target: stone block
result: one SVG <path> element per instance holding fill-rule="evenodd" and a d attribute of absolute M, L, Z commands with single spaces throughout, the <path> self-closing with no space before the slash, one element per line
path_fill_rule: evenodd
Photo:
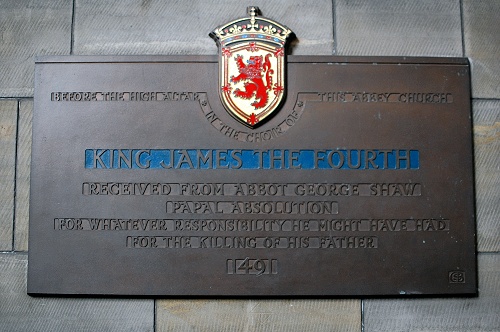
<path fill-rule="evenodd" d="M 55 298 L 31 297 L 26 294 L 26 271 L 28 262 L 26 254 L 12 253 L 0 254 L 0 270 L 2 274 L 0 280 L 0 331 L 49 331 L 53 332 L 64 331 L 135 331 L 154 331 L 154 300 L 144 300 L 92 298 Z"/>
<path fill-rule="evenodd" d="M 487 251 L 500 252 L 500 100 L 474 100 L 473 106 L 474 142 L 475 166 L 476 196 L 477 233 L 478 235 L 478 251 Z"/>
<path fill-rule="evenodd" d="M 293 54 L 333 54 L 332 3 L 326 0 L 316 1 L 286 0 L 272 1 L 257 0 L 247 4 L 228 0 L 218 1 L 173 1 L 151 0 L 147 1 L 119 0 L 108 1 L 90 0 L 76 0 L 74 40 L 74 54 L 97 54 L 101 55 L 112 54 L 217 54 L 216 43 L 207 35 L 216 27 L 237 18 L 247 16 L 246 5 L 258 5 L 264 16 L 273 19 L 287 26 L 294 31 L 298 38 L 293 47 Z"/>
<path fill-rule="evenodd" d="M 479 298 L 445 298 L 423 299 L 393 299 L 365 300 L 364 311 L 364 332 L 384 331 L 466 331 L 471 332 L 478 331 L 498 331 L 500 324 L 500 254 L 480 253 L 478 259 L 479 283 Z"/>
<path fill-rule="evenodd" d="M 30 176 L 31 147 L 32 137 L 32 124 L 33 100 L 24 99 L 20 101 L 18 125 L 17 153 L 16 168 L 16 180 L 15 229 L 14 250 L 19 251 L 28 251 L 28 235 L 29 213 Z"/>
<path fill-rule="evenodd" d="M 438 1 L 430 0 L 417 1 L 407 0 L 385 0 L 381 1 L 359 0 L 337 0 L 334 7 L 335 15 L 335 37 L 336 53 L 340 55 L 421 56 L 462 56 L 462 45 L 460 7 L 458 0 L 442 0 Z"/>
<path fill-rule="evenodd" d="M 156 324 L 158 332 L 171 331 L 300 331 L 361 331 L 361 309 L 359 300 L 328 300 L 324 299 L 316 300 L 261 300 L 159 300 L 157 303 Z"/>
<path fill-rule="evenodd" d="M 496 0 L 463 0 L 464 32 L 465 55 L 470 59 L 472 66 L 472 93 L 474 98 L 500 98 L 500 60 L 499 56 L 500 52 L 500 1 Z"/>
<path fill-rule="evenodd" d="M 0 0 L 0 97 L 10 97 L 33 96 L 34 56 L 39 55 L 52 55 L 69 54 L 71 45 L 72 2 L 64 0 L 31 1 L 29 0 Z"/>
<path fill-rule="evenodd" d="M 16 133 L 17 111 L 17 100 L 0 100 L 0 251 L 4 250 L 7 251 L 12 250 L 12 242 L 14 203 L 14 191 L 15 185 L 14 181 L 15 171 L 15 155 Z"/>

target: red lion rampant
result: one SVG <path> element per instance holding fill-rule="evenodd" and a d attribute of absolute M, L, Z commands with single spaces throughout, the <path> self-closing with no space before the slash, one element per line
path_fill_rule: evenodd
<path fill-rule="evenodd" d="M 241 98 L 248 99 L 252 98 L 255 94 L 255 100 L 251 105 L 258 109 L 264 107 L 268 101 L 268 92 L 271 88 L 272 84 L 272 75 L 274 72 L 271 68 L 271 63 L 269 58 L 272 54 L 267 54 L 264 61 L 263 56 L 251 56 L 246 65 L 243 61 L 243 57 L 239 54 L 235 59 L 238 67 L 239 75 L 235 77 L 231 75 L 231 81 L 235 83 L 247 80 L 244 84 L 245 91 L 238 89 L 234 90 L 234 95 Z M 264 76 L 266 81 L 264 84 Z"/>

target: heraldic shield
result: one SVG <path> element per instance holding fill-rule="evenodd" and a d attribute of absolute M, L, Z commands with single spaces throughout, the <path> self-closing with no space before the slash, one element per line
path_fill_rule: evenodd
<path fill-rule="evenodd" d="M 285 26 L 264 17 L 257 17 L 258 7 L 248 7 L 249 17 L 238 19 L 216 28 L 210 35 L 219 45 L 219 93 L 222 103 L 228 112 L 235 118 L 251 128 L 255 127 L 277 109 L 284 98 L 285 92 L 285 45 L 292 31 Z"/>

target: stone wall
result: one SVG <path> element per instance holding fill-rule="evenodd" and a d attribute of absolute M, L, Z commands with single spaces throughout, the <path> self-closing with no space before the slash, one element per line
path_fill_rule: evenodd
<path fill-rule="evenodd" d="M 0 0 L 0 331 L 354 331 L 500 331 L 500 1 L 496 0 L 288 0 L 256 0 L 248 3 L 226 0 L 189 1 L 139 0 Z M 460 298 L 297 300 L 181 300 L 75 298 L 33 298 L 26 295 L 26 278 L 28 243 L 29 180 L 33 91 L 34 55 L 217 54 L 216 44 L 207 36 L 213 27 L 245 14 L 246 5 L 258 5 L 264 15 L 290 26 L 298 37 L 293 46 L 293 54 L 319 55 L 380 55 L 469 57 L 472 68 L 473 121 L 474 126 L 479 298 Z"/>

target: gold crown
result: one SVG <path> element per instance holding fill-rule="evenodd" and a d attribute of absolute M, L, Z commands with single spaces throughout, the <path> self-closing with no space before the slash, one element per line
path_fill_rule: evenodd
<path fill-rule="evenodd" d="M 256 17 L 259 11 L 259 7 L 251 6 L 246 9 L 250 17 L 241 18 L 227 23 L 215 29 L 210 35 L 214 39 L 223 46 L 236 42 L 248 40 L 259 40 L 283 46 L 292 32 L 289 28 L 279 23 L 264 17 Z"/>

